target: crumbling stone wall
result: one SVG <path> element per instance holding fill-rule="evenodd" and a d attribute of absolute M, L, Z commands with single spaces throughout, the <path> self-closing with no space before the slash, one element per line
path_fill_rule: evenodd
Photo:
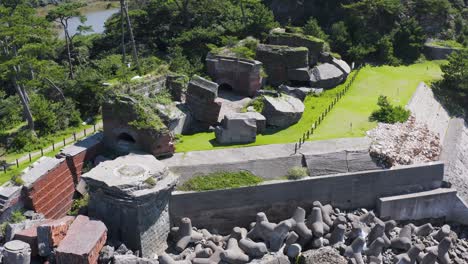
<path fill-rule="evenodd" d="M 236 58 L 217 56 L 209 54 L 206 59 L 207 69 L 209 75 L 214 81 L 220 85 L 226 84 L 230 86 L 234 92 L 251 97 L 255 95 L 257 90 L 261 89 L 262 83 L 262 78 L 261 73 L 262 63 L 258 61 Z"/>
<path fill-rule="evenodd" d="M 321 51 L 326 51 L 327 47 L 325 41 L 314 37 L 300 34 L 296 33 L 288 33 L 272 32 L 268 37 L 268 43 L 274 45 L 282 45 L 292 47 L 306 47 L 309 52 L 309 63 L 311 66 L 316 64 L 319 59 Z"/>
<path fill-rule="evenodd" d="M 124 95 L 113 95 L 103 105 L 102 113 L 103 115 L 104 137 L 104 144 L 109 147 L 121 153 L 127 153 L 133 150 L 141 150 L 152 154 L 156 156 L 164 156 L 173 154 L 175 150 L 172 140 L 172 136 L 163 121 L 159 117 L 155 106 L 151 105 L 148 98 Z"/>

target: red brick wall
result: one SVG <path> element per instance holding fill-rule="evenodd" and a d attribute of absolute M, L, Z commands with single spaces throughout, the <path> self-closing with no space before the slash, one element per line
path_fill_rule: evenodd
<path fill-rule="evenodd" d="M 41 177 L 26 191 L 26 206 L 35 211 L 44 214 L 46 218 L 58 219 L 66 215 L 71 208 L 75 187 L 78 182 L 81 175 L 84 164 L 88 161 L 94 159 L 101 149 L 101 144 L 97 145 L 71 157 L 67 157 L 64 161 Z"/>

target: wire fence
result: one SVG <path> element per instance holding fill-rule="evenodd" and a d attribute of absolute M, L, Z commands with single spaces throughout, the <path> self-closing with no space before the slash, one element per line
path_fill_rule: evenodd
<path fill-rule="evenodd" d="M 15 161 L 11 163 L 4 163 L 0 168 L 3 172 L 5 174 L 8 172 L 9 168 L 14 167 L 19 168 L 21 164 L 26 163 L 31 163 L 33 159 L 37 157 L 41 157 L 50 152 L 60 148 L 60 147 L 64 147 L 68 144 L 73 143 L 84 137 L 97 133 L 101 125 L 94 124 L 93 127 L 83 129 L 83 131 L 74 132 L 73 135 L 67 138 L 64 137 L 60 142 L 53 142 L 51 146 L 41 148 L 37 150 L 29 152 L 23 156 L 15 159 Z"/>
<path fill-rule="evenodd" d="M 363 66 L 359 66 L 349 82 L 345 85 L 345 88 L 338 93 L 327 108 L 320 114 L 316 121 L 312 123 L 311 128 L 304 132 L 303 135 L 294 146 L 294 153 L 296 154 L 297 152 L 302 146 L 305 142 L 307 140 L 312 136 L 317 128 L 322 122 L 327 115 L 333 108 L 337 103 L 346 93 L 354 82 L 360 71 L 362 67 Z"/>

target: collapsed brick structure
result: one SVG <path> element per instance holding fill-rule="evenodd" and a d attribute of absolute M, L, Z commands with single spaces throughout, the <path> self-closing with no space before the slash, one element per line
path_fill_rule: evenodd
<path fill-rule="evenodd" d="M 175 149 L 170 132 L 159 116 L 155 105 L 150 98 L 136 95 L 131 96 L 129 95 L 112 95 L 103 105 L 102 109 L 104 130 L 104 144 L 108 147 L 122 153 L 127 153 L 134 150 L 138 150 L 153 154 L 155 156 L 165 156 L 174 154 Z"/>
<path fill-rule="evenodd" d="M 214 81 L 220 85 L 229 85 L 233 91 L 239 94 L 251 97 L 255 95 L 257 91 L 261 88 L 263 79 L 261 75 L 262 63 L 258 61 L 239 58 L 226 57 L 212 54 L 208 54 L 206 61 L 208 74 Z"/>
<path fill-rule="evenodd" d="M 89 187 L 89 199 L 88 214 L 92 217 L 102 220 L 109 229 L 109 237 L 122 242 L 133 250 L 138 250 L 144 257 L 152 257 L 155 253 L 159 253 L 166 249 L 166 241 L 170 228 L 168 207 L 171 192 L 175 186 L 176 178 L 163 163 L 157 160 L 154 156 L 145 154 L 131 154 L 109 161 L 103 162 L 83 176 Z"/>

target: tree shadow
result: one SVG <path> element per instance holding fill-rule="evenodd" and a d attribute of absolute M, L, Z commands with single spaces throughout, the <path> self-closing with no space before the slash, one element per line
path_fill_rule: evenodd
<path fill-rule="evenodd" d="M 467 122 L 468 103 L 464 102 L 464 99 L 455 92 L 443 88 L 443 81 L 438 81 L 431 84 L 434 97 L 444 108 L 448 113 L 452 117 L 464 118 Z"/>

